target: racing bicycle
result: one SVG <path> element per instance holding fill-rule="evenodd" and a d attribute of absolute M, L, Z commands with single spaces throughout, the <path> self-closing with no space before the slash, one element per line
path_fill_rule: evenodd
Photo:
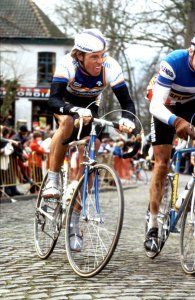
<path fill-rule="evenodd" d="M 84 155 L 87 159 L 84 163 L 84 172 L 80 180 L 68 205 L 65 200 L 68 181 L 68 173 L 67 168 L 63 166 L 60 173 L 59 187 L 61 194 L 60 199 L 44 199 L 42 196 L 47 180 L 47 175 L 45 176 L 40 189 L 36 205 L 34 233 L 35 241 L 35 247 L 38 255 L 41 259 L 45 259 L 49 257 L 54 249 L 62 227 L 65 221 L 65 244 L 68 261 L 75 272 L 82 277 L 91 277 L 97 274 L 107 265 L 113 254 L 117 245 L 122 227 L 124 210 L 124 197 L 121 182 L 116 172 L 108 165 L 101 163 L 97 163 L 95 155 L 95 143 L 97 138 L 96 125 L 103 126 L 119 127 L 118 123 L 114 123 L 103 119 L 99 119 L 93 118 L 92 127 L 89 142 L 85 140 L 72 142 L 68 145 L 75 146 L 84 145 Z M 76 251 L 71 248 L 71 238 L 72 218 L 75 208 L 79 209 L 79 234 L 82 239 L 82 247 L 80 251 Z"/>
<path fill-rule="evenodd" d="M 170 164 L 170 168 L 175 161 L 174 172 L 168 174 L 166 178 L 165 189 L 160 206 L 158 216 L 158 226 L 159 230 L 158 235 L 158 245 L 159 247 L 158 252 L 146 252 L 148 257 L 153 258 L 157 256 L 161 251 L 165 243 L 168 238 L 170 233 L 175 232 L 180 232 L 180 257 L 181 265 L 185 273 L 190 274 L 195 274 L 195 174 L 191 174 L 190 179 L 182 191 L 179 195 L 183 197 L 180 207 L 177 207 L 176 203 L 178 198 L 179 176 L 180 166 L 181 162 L 182 154 L 190 153 L 195 151 L 195 147 L 188 147 L 188 143 L 185 143 L 185 149 L 178 149 L 174 154 Z M 149 208 L 146 214 L 146 222 L 145 231 L 148 232 Z M 181 220 L 181 227 L 178 231 L 177 225 L 179 220 Z"/>

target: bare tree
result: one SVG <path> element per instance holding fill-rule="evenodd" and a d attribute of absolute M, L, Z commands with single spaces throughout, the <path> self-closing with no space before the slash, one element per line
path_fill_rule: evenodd
<path fill-rule="evenodd" d="M 133 0 L 124 1 L 118 0 L 64 0 L 63 4 L 57 10 L 59 14 L 62 18 L 66 35 L 72 34 L 85 28 L 97 27 L 103 32 L 107 39 L 109 53 L 119 61 L 122 66 L 130 91 L 135 102 L 137 114 L 142 119 L 149 119 L 148 104 L 145 98 L 147 84 L 154 73 L 156 72 L 159 61 L 159 56 L 162 51 L 166 52 L 175 49 L 189 46 L 189 42 L 195 31 L 195 0 L 190 0 L 186 1 L 180 0 L 147 0 L 140 2 Z M 145 60 L 144 67 L 142 68 L 143 78 L 139 83 L 135 77 L 131 62 L 125 51 L 131 44 L 154 46 L 159 48 L 153 61 L 150 66 Z M 104 98 L 106 105 L 106 110 L 111 110 L 117 107 L 112 94 L 109 90 L 104 94 Z"/>
<path fill-rule="evenodd" d="M 16 78 L 12 80 L 6 80 L 4 81 L 0 80 L 0 86 L 4 86 L 5 88 L 6 93 L 0 107 L 1 112 L 0 117 L 1 124 L 2 124 L 6 123 L 9 112 L 11 109 L 13 102 L 15 101 L 18 87 L 20 86 Z"/>

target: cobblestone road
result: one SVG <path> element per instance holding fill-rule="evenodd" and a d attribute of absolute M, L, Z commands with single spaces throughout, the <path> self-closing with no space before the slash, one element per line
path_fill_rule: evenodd
<path fill-rule="evenodd" d="M 34 214 L 35 200 L 19 201 L 15 203 L 1 203 L 0 210 L 1 223 L 0 232 L 1 241 L 0 244 L 0 299 L 5 300 L 30 299 L 52 299 L 56 300 L 61 299 L 75 300 L 84 299 L 84 300 L 93 299 L 110 300 L 115 299 L 119 300 L 150 299 L 188 299 L 195 300 L 195 277 L 186 275 L 181 268 L 179 258 L 179 236 L 172 234 L 166 244 L 162 252 L 155 260 L 151 260 L 145 256 L 143 249 L 144 227 L 144 217 L 148 199 L 148 186 L 144 186 L 134 189 L 125 190 L 125 214 L 123 230 L 120 241 L 115 253 L 107 267 L 100 274 L 93 278 L 87 279 L 83 279 L 77 276 L 72 270 L 68 263 L 64 247 L 64 237 L 62 232 L 56 247 L 52 255 L 45 261 L 39 259 L 36 254 L 34 247 L 33 236 L 33 218 Z"/>

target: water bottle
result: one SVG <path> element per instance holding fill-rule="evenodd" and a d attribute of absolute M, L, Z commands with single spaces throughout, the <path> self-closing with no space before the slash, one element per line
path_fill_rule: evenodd
<path fill-rule="evenodd" d="M 183 201 L 186 197 L 188 193 L 188 192 L 192 185 L 194 180 L 192 176 L 189 181 L 186 185 L 184 191 L 183 191 L 180 193 L 176 202 L 176 205 L 175 205 L 177 209 L 179 209 Z"/>

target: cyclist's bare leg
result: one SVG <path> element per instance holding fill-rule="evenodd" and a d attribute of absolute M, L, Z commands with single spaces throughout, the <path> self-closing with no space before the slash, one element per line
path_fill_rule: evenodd
<path fill-rule="evenodd" d="M 160 203 L 163 195 L 165 184 L 166 176 L 168 172 L 170 157 L 171 153 L 172 145 L 153 145 L 154 154 L 154 158 L 155 162 L 150 185 L 150 206 L 149 221 L 147 227 L 147 231 L 145 239 L 144 246 L 147 252 L 153 253 L 151 257 L 155 257 L 159 250 L 158 237 L 158 223 L 157 219 Z"/>
<path fill-rule="evenodd" d="M 71 116 L 65 115 L 60 115 L 54 114 L 55 118 L 57 118 L 59 126 L 59 127 L 56 131 L 52 139 L 50 151 L 50 163 L 49 170 L 55 172 L 59 172 L 61 167 L 63 163 L 67 148 L 67 146 L 62 145 L 63 141 L 64 141 L 70 137 L 72 133 L 74 124 L 73 122 L 73 118 Z"/>
<path fill-rule="evenodd" d="M 155 161 L 154 168 L 152 174 L 150 186 L 150 213 L 152 217 L 153 215 L 155 219 L 158 213 L 159 208 L 160 204 L 164 191 L 165 181 L 168 170 L 171 153 L 172 145 L 165 144 L 167 145 L 157 145 L 153 146 L 154 156 Z M 150 225 L 152 226 L 150 227 L 157 227 L 153 225 L 157 225 L 157 220 L 155 220 L 154 219 L 154 223 Z"/>
<path fill-rule="evenodd" d="M 67 146 L 64 146 L 62 143 L 71 136 L 73 130 L 74 122 L 73 124 L 73 119 L 71 116 L 65 115 L 59 115 L 55 114 L 54 116 L 57 118 L 59 126 L 52 139 L 50 150 L 50 160 L 48 176 L 48 180 L 42 195 L 45 198 L 59 198 L 60 196 L 60 192 L 58 188 L 59 180 L 59 173 L 65 157 L 66 149 L 67 151 Z"/>

